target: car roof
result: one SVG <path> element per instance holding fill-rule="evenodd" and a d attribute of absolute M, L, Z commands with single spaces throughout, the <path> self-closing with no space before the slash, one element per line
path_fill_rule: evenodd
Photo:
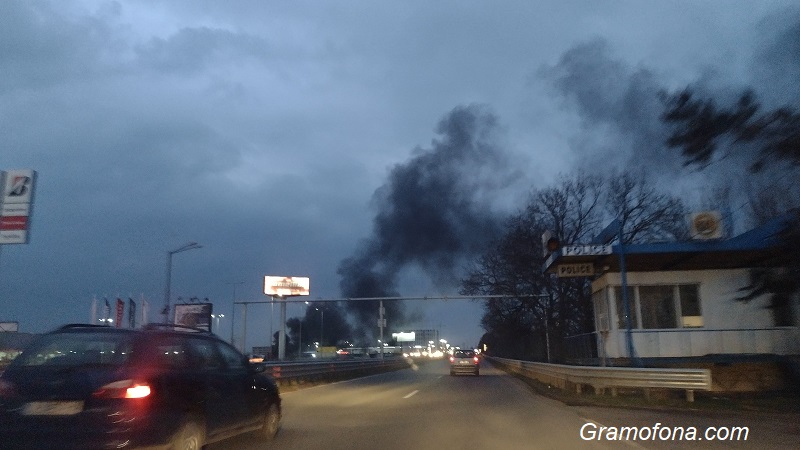
<path fill-rule="evenodd" d="M 161 323 L 149 323 L 138 329 L 116 328 L 106 325 L 98 325 L 79 323 L 72 324 L 66 324 L 56 329 L 56 331 L 68 330 L 69 329 L 86 329 L 109 330 L 122 332 L 141 331 L 148 331 L 161 329 L 172 330 L 178 329 L 202 333 L 211 334 L 211 333 L 204 329 L 177 324 Z"/>
<path fill-rule="evenodd" d="M 168 334 L 185 336 L 189 335 L 210 337 L 222 341 L 219 337 L 209 331 L 197 328 L 182 325 L 153 323 L 154 324 L 148 324 L 138 329 L 134 329 L 116 328 L 105 325 L 81 324 L 70 324 L 64 325 L 52 331 L 48 334 L 80 332 L 81 333 L 89 332 L 139 335 Z"/>

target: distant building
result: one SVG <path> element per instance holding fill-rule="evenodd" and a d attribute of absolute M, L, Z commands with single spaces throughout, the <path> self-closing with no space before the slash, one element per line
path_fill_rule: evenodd
<path fill-rule="evenodd" d="M 0 332 L 0 367 L 4 363 L 9 361 L 14 358 L 37 336 L 36 334 L 15 332 Z"/>
<path fill-rule="evenodd" d="M 426 348 L 431 341 L 438 344 L 439 340 L 439 330 L 426 329 L 428 330 L 412 330 L 415 334 L 415 338 L 414 345 L 418 345 Z"/>

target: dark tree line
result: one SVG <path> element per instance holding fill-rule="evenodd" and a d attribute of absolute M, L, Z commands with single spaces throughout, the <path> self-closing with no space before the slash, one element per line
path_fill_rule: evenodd
<path fill-rule="evenodd" d="M 462 282 L 462 293 L 466 295 L 509 295 L 511 298 L 491 299 L 485 302 L 482 324 L 486 332 L 482 340 L 494 355 L 533 360 L 563 361 L 569 355 L 565 338 L 593 331 L 593 313 L 589 281 L 583 278 L 558 278 L 542 272 L 545 260 L 541 235 L 548 229 L 565 245 L 587 243 L 614 217 L 622 222 L 624 240 L 630 243 L 684 237 L 686 208 L 679 199 L 657 191 L 643 175 L 615 174 L 605 178 L 579 172 L 575 177 L 561 179 L 555 186 L 533 192 L 524 210 L 507 219 L 503 236 L 475 264 Z"/>

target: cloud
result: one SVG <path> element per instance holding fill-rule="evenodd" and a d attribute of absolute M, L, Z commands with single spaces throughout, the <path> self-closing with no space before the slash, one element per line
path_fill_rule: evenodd
<path fill-rule="evenodd" d="M 553 86 L 554 93 L 564 100 L 567 108 L 575 110 L 581 119 L 581 129 L 574 135 L 573 146 L 587 167 L 641 167 L 646 165 L 664 174 L 677 174 L 682 168 L 682 162 L 677 152 L 667 152 L 664 145 L 669 132 L 660 121 L 663 105 L 659 94 L 665 89 L 653 72 L 643 67 L 633 67 L 615 56 L 608 41 L 598 38 L 575 46 L 565 52 L 556 65 L 543 67 L 539 73 L 540 78 Z"/>
<path fill-rule="evenodd" d="M 91 294 L 141 293 L 157 301 L 163 294 L 165 252 L 194 239 L 205 247 L 176 257 L 172 286 L 176 296 L 210 298 L 221 308 L 232 308 L 229 282 L 247 280 L 236 292 L 240 299 L 259 300 L 261 275 L 311 275 L 313 296 L 336 297 L 341 279 L 335 270 L 344 259 L 388 278 L 373 280 L 390 292 L 433 291 L 456 278 L 462 259 L 479 250 L 493 216 L 521 205 L 522 175 L 541 186 L 575 160 L 599 170 L 654 157 L 659 134 L 654 90 L 698 79 L 697 70 L 707 62 L 751 57 L 752 36 L 759 35 L 763 61 L 753 57 L 751 76 L 777 80 L 786 64 L 782 87 L 776 84 L 773 96 L 778 101 L 795 74 L 789 14 L 778 27 L 773 15 L 757 32 L 750 27 L 764 12 L 775 13 L 784 1 L 761 2 L 746 11 L 714 5 L 598 6 L 595 2 L 509 3 L 504 9 L 477 3 L 460 8 L 426 2 L 387 5 L 375 2 L 305 6 L 297 3 L 127 0 L 35 1 L 9 0 L 0 3 L 0 170 L 31 167 L 40 172 L 30 245 L 4 247 L 0 259 L 0 291 L 6 319 L 20 319 L 23 330 L 41 331 L 64 321 L 85 320 Z M 546 67 L 526 91 L 525 77 L 542 64 Z M 480 319 L 477 306 L 466 319 L 459 304 L 458 323 Z M 443 112 L 447 112 L 432 142 L 424 144 Z M 738 70 L 727 78 L 748 84 Z M 430 276 L 430 285 L 406 283 Z M 667 168 L 679 162 L 663 156 Z M 252 321 L 267 320 L 250 310 Z M 381 262 L 361 255 L 386 257 Z"/>
<path fill-rule="evenodd" d="M 269 59 L 270 44 L 263 39 L 250 35 L 206 27 L 186 27 L 166 38 L 154 37 L 147 42 L 136 47 L 137 65 L 161 72 L 184 76 L 202 72 L 216 65 L 226 66 L 232 63 L 240 64 L 245 60 L 251 59 L 265 61 Z"/>

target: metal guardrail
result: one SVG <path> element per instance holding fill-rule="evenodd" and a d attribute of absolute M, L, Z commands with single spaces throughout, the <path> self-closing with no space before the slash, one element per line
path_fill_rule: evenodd
<path fill-rule="evenodd" d="M 386 370 L 393 370 L 408 367 L 410 363 L 403 357 L 390 357 L 382 360 L 378 358 L 343 360 L 327 360 L 311 362 L 266 362 L 262 363 L 266 368 L 266 373 L 270 374 L 277 382 L 305 380 L 351 374 L 355 372 L 362 372 Z"/>
<path fill-rule="evenodd" d="M 573 366 L 513 360 L 502 358 L 486 357 L 491 361 L 519 374 L 562 389 L 574 387 L 579 395 L 584 385 L 593 386 L 597 395 L 601 394 L 605 389 L 610 388 L 613 396 L 617 396 L 617 388 L 642 388 L 648 397 L 650 389 L 680 389 L 686 391 L 686 399 L 690 402 L 694 402 L 694 390 L 711 390 L 712 384 L 710 369 L 650 368 Z"/>

